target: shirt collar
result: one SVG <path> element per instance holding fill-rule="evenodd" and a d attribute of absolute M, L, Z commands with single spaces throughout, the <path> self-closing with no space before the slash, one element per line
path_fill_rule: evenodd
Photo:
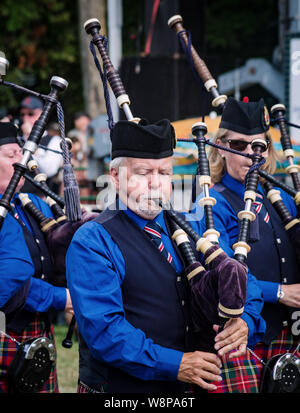
<path fill-rule="evenodd" d="M 149 221 L 139 216 L 131 210 L 119 199 L 118 201 L 119 205 L 119 209 L 123 211 L 127 216 L 135 222 L 138 226 L 140 228 L 143 230 L 145 226 Z M 153 221 L 158 223 L 166 234 L 168 234 L 166 224 L 164 220 L 164 216 L 163 211 L 161 211 L 158 216 L 157 215 Z"/>
<path fill-rule="evenodd" d="M 238 181 L 232 177 L 227 173 L 226 172 L 222 179 L 222 183 L 229 189 L 233 191 L 235 193 L 241 198 L 245 197 L 244 196 L 245 188 L 244 184 Z M 259 182 L 257 188 L 257 192 L 261 194 L 261 195 L 265 195 L 264 194 L 261 186 Z"/>

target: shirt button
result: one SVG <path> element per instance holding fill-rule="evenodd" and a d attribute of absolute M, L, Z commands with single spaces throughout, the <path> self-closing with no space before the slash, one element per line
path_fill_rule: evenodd
<path fill-rule="evenodd" d="M 283 258 L 285 257 L 281 258 L 282 263 L 285 263 L 285 258 Z"/>
<path fill-rule="evenodd" d="M 36 243 L 39 244 L 40 243 L 39 239 L 36 239 Z"/>
<path fill-rule="evenodd" d="M 288 322 L 287 321 L 283 321 L 282 324 L 285 328 L 288 324 Z"/>
<path fill-rule="evenodd" d="M 186 326 L 186 332 L 190 331 L 189 330 L 189 326 Z"/>
<path fill-rule="evenodd" d="M 45 257 L 44 259 L 44 256 L 41 256 L 41 261 L 44 261 Z"/>
<path fill-rule="evenodd" d="M 283 283 L 287 283 L 287 278 L 283 278 Z"/>
<path fill-rule="evenodd" d="M 179 275 L 177 278 L 177 282 L 181 282 L 181 277 Z"/>
<path fill-rule="evenodd" d="M 282 239 L 278 238 L 276 239 L 278 244 L 282 243 L 281 242 L 281 240 Z"/>
<path fill-rule="evenodd" d="M 41 277 L 41 279 L 44 279 L 45 278 L 45 274 L 42 274 Z"/>
<path fill-rule="evenodd" d="M 185 301 L 183 299 L 181 302 L 182 307 L 183 306 L 185 305 Z"/>

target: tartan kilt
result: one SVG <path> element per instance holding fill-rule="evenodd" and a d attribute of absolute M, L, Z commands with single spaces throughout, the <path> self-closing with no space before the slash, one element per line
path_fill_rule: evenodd
<path fill-rule="evenodd" d="M 253 350 L 257 358 L 255 358 L 248 349 L 246 355 L 232 359 L 233 360 L 228 359 L 228 355 L 222 356 L 222 362 L 223 362 L 221 375 L 223 380 L 220 382 L 213 382 L 217 388 L 215 391 L 211 391 L 210 393 L 259 393 L 260 381 L 263 365 L 259 360 L 263 360 L 265 362 L 275 355 L 282 354 L 293 351 L 296 347 L 299 341 L 296 342 L 289 329 L 285 327 L 281 332 L 276 339 L 272 341 L 269 345 L 262 343 L 258 343 Z M 299 356 L 299 352 L 295 354 Z"/>
<path fill-rule="evenodd" d="M 10 391 L 9 387 L 7 370 L 13 359 L 18 347 L 14 341 L 0 333 L 0 393 L 7 393 Z M 53 341 L 55 347 L 53 326 L 51 325 L 49 333 L 46 333 L 46 324 L 42 319 L 40 314 L 37 313 L 34 318 L 23 331 L 20 335 L 12 331 L 8 330 L 5 332 L 19 342 L 22 342 L 26 340 L 44 335 Z M 38 393 L 59 393 L 56 366 L 56 362 L 54 362 L 52 368 L 49 379 Z"/>

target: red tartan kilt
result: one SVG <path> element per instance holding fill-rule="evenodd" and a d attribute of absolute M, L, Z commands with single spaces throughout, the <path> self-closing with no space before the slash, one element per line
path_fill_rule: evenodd
<path fill-rule="evenodd" d="M 8 393 L 9 389 L 7 371 L 10 364 L 17 350 L 17 344 L 12 340 L 0 333 L 0 393 Z M 40 314 L 36 314 L 34 320 L 27 326 L 23 332 L 19 335 L 12 331 L 7 330 L 6 333 L 15 339 L 19 342 L 45 335 L 51 339 L 55 347 L 53 327 L 51 326 L 49 334 L 45 334 L 45 322 L 41 320 Z M 56 363 L 54 363 L 48 380 L 39 392 L 40 393 L 58 393 L 58 384 L 56 368 Z"/>
<path fill-rule="evenodd" d="M 287 328 L 284 328 L 276 339 L 271 342 L 269 346 L 259 342 L 253 350 L 253 351 L 257 357 L 253 356 L 248 349 L 246 355 L 230 360 L 226 354 L 222 359 L 222 375 L 223 381 L 214 383 L 218 389 L 209 393 L 259 393 L 259 389 L 260 381 L 263 365 L 259 360 L 263 360 L 265 362 L 275 355 L 282 354 L 292 351 L 296 348 L 299 341 L 295 342 L 293 336 Z"/>

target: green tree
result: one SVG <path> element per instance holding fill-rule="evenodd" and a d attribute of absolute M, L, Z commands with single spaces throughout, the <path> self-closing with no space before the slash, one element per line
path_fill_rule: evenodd
<path fill-rule="evenodd" d="M 71 120 L 71 116 L 74 111 L 84 109 L 82 92 L 78 27 L 78 12 L 76 4 L 71 0 L 38 0 L 29 0 L 25 2 L 20 0 L 1 0 L 0 16 L 2 24 L 0 35 L 0 50 L 4 52 L 11 65 L 4 80 L 10 81 L 48 95 L 50 89 L 49 82 L 53 75 L 64 77 L 69 82 L 69 86 L 60 99 L 64 108 L 67 128 Z M 24 95 L 2 86 L 0 96 L 0 107 L 17 107 Z"/>

